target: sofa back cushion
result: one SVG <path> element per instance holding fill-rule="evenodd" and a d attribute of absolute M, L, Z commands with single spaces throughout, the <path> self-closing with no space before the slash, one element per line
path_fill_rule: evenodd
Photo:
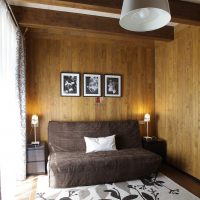
<path fill-rule="evenodd" d="M 50 152 L 60 152 L 65 151 L 70 152 L 77 151 L 81 151 L 85 152 L 86 148 L 85 144 L 84 137 L 104 137 L 112 135 L 116 135 L 116 143 L 117 149 L 134 148 L 141 147 L 141 141 L 138 122 L 137 120 L 130 120 L 126 121 L 122 121 L 90 122 L 68 122 L 54 121 L 50 121 L 48 127 L 48 143 Z"/>

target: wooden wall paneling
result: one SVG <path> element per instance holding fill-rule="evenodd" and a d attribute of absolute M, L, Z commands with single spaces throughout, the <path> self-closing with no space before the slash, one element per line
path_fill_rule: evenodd
<path fill-rule="evenodd" d="M 130 50 L 128 57 L 129 57 L 128 73 L 130 75 L 131 73 L 131 76 L 129 77 L 127 85 L 130 87 L 128 89 L 127 87 L 128 96 L 130 104 L 127 105 L 130 107 L 131 113 L 131 117 L 135 118 L 139 117 L 135 114 L 137 113 L 141 113 L 141 107 L 143 107 L 139 104 L 138 106 L 138 100 L 139 96 L 137 96 L 137 89 L 139 87 L 137 78 L 139 75 L 139 70 L 138 62 L 137 64 L 138 58 L 137 47 L 136 47 L 132 49 L 130 47 L 129 51 Z M 137 99 L 133 98 L 136 96 L 138 97 Z M 134 72 L 138 71 L 137 72 L 137 73 Z M 134 84 L 131 83 L 134 82 Z M 141 104 L 143 103 L 141 102 L 140 102 Z"/>
<path fill-rule="evenodd" d="M 148 110 L 151 115 L 150 127 L 150 131 L 154 137 L 155 135 L 156 137 L 155 124 L 155 107 L 150 106 L 153 105 L 155 105 L 155 92 L 153 93 L 150 91 L 155 91 L 155 68 L 152 71 L 151 66 L 151 65 L 149 62 L 149 60 L 153 57 L 155 58 L 155 51 L 153 51 L 149 48 L 147 48 L 146 51 L 146 57 L 145 64 L 146 68 L 145 79 L 147 81 L 146 85 L 146 89 L 145 94 L 146 94 L 146 98 L 144 102 L 147 102 L 143 104 L 145 105 L 145 107 L 144 111 Z M 155 59 L 153 61 L 155 67 Z M 151 108 L 150 110 L 147 108 Z M 152 79 L 153 76 L 153 81 Z"/>
<path fill-rule="evenodd" d="M 151 112 L 153 118 L 154 104 L 154 70 L 154 44 L 153 42 L 140 45 L 140 42 L 136 40 L 132 42 L 123 41 L 123 38 L 120 40 L 90 37 L 80 37 L 69 35 L 50 34 L 48 33 L 42 34 L 34 32 L 34 35 L 30 32 L 27 36 L 27 122 L 30 123 L 30 116 L 34 113 L 39 114 L 40 118 L 40 140 L 47 141 L 47 131 L 48 121 L 53 120 L 76 121 L 118 120 L 133 119 L 142 119 L 145 112 Z M 117 74 L 121 74 L 123 82 L 122 91 L 122 98 L 117 98 L 103 97 L 103 101 L 99 104 L 96 103 L 94 97 L 60 97 L 60 71 L 72 72 L 81 72 L 81 90 L 83 85 L 83 73 Z M 152 120 L 151 127 L 154 131 L 154 123 Z M 32 140 L 32 136 L 28 135 L 28 141 Z M 30 124 L 26 126 L 30 131 Z M 144 79 L 148 76 L 148 82 Z"/>
<path fill-rule="evenodd" d="M 158 115 L 157 128 L 158 136 L 167 140 L 168 161 L 181 169 L 197 178 L 200 178 L 199 168 L 200 168 L 199 150 L 200 138 L 199 136 L 200 130 L 199 122 L 200 118 L 199 90 L 200 86 L 199 66 L 200 62 L 199 60 L 200 38 L 200 29 L 196 27 L 189 27 L 176 34 L 176 38 L 174 42 L 166 43 L 162 42 L 156 43 L 156 72 L 155 89 L 156 103 L 155 101 L 156 109 L 156 115 Z"/>
<path fill-rule="evenodd" d="M 66 40 L 64 40 L 61 42 L 60 55 L 61 55 L 60 62 L 60 68 L 59 77 L 61 72 L 70 72 L 73 71 L 72 68 L 72 54 L 71 45 L 70 41 Z M 71 121 L 72 119 L 72 111 L 71 107 L 72 103 L 72 99 L 71 97 L 65 98 L 66 97 L 62 97 L 58 100 L 60 100 L 59 107 L 60 111 L 64 110 L 65 112 L 64 111 L 61 117 L 61 120 L 66 121 Z M 66 71 L 66 65 L 68 70 Z M 59 86 L 60 88 L 60 83 Z M 74 72 L 76 72 L 75 70 Z"/>
<path fill-rule="evenodd" d="M 200 165 L 200 143 L 199 145 L 200 139 L 200 94 L 200 72 L 199 65 L 200 45 L 200 29 L 194 29 L 193 33 L 192 31 L 193 42 L 193 46 L 192 53 L 194 58 L 192 61 L 194 67 L 193 74 L 193 91 L 195 91 L 193 98 L 193 102 L 192 109 L 193 117 L 192 126 L 194 127 L 193 129 L 194 131 L 192 135 L 192 146 L 194 146 L 195 147 L 191 149 L 192 156 L 192 160 L 196 160 L 197 164 L 198 162 L 199 164 L 191 166 L 193 174 L 196 173 L 194 174 L 198 173 L 197 176 L 200 177 L 199 167 Z M 198 123 L 197 121 L 196 119 L 198 119 Z"/>
<path fill-rule="evenodd" d="M 191 78 L 191 71 L 193 67 L 190 62 L 192 57 L 191 54 L 191 48 L 190 46 L 192 42 L 192 37 L 191 39 L 190 35 L 188 31 L 185 35 L 180 38 L 177 42 L 177 49 L 179 53 L 178 60 L 179 58 L 179 74 L 182 75 L 178 77 L 178 88 L 182 88 L 178 96 L 178 103 L 182 106 L 178 108 L 178 111 L 180 111 L 180 115 L 179 115 L 181 123 L 179 124 L 178 131 L 180 131 L 179 135 L 182 141 L 180 144 L 180 149 L 178 150 L 179 158 L 177 163 L 178 165 L 184 167 L 185 171 L 190 171 L 189 166 L 190 168 L 190 162 L 188 162 L 190 158 L 191 152 L 191 148 L 184 148 L 184 146 L 186 146 L 190 147 L 190 141 L 192 141 L 188 137 L 193 130 L 194 129 L 190 126 L 192 117 L 191 113 L 192 111 L 190 105 L 192 105 L 192 99 L 190 99 L 190 94 L 192 89 Z"/>
<path fill-rule="evenodd" d="M 193 33 L 194 42 L 193 43 L 193 50 L 192 52 L 195 59 L 193 59 L 194 70 L 193 71 L 193 91 L 196 91 L 194 95 L 193 102 L 193 119 L 194 119 L 192 123 L 195 131 L 194 132 L 192 135 L 192 145 L 196 148 L 192 148 L 192 160 L 196 160 L 197 163 L 200 163 L 200 144 L 199 146 L 200 136 L 199 132 L 200 126 L 200 86 L 199 88 L 200 82 L 200 73 L 199 64 L 200 46 L 200 41 L 199 37 L 200 33 L 200 29 L 195 29 Z M 199 166 L 200 165 L 192 165 L 192 169 L 193 173 L 199 172 L 198 173 L 198 177 L 200 177 Z M 196 122 L 196 119 L 198 119 L 198 122 Z"/>

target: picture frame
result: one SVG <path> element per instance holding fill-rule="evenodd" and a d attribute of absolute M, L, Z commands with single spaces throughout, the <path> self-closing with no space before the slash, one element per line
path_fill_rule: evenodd
<path fill-rule="evenodd" d="M 60 77 L 60 85 L 61 83 L 60 88 L 61 96 L 64 97 L 76 97 L 80 96 L 80 75 L 79 73 L 75 73 L 61 72 Z"/>
<path fill-rule="evenodd" d="M 121 75 L 112 75 L 106 74 L 105 77 L 105 97 L 119 97 L 123 96 L 121 95 L 122 91 L 121 92 L 122 79 Z"/>
<path fill-rule="evenodd" d="M 101 75 L 99 74 L 83 74 L 83 84 L 84 82 L 83 89 L 83 96 L 90 97 L 97 97 L 101 96 Z"/>

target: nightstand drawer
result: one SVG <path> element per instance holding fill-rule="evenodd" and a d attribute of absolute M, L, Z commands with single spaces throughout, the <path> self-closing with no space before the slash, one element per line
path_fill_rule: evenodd
<path fill-rule="evenodd" d="M 33 162 L 27 163 L 27 173 L 30 174 L 37 174 L 44 173 L 46 172 L 45 167 L 45 161 L 41 162 Z"/>
<path fill-rule="evenodd" d="M 43 149 L 38 150 L 36 149 L 34 150 L 28 150 L 27 153 L 27 162 L 36 161 L 44 161 L 45 159 L 45 153 Z"/>
<path fill-rule="evenodd" d="M 39 145 L 34 145 L 28 144 L 27 147 L 27 174 L 42 174 L 46 173 L 45 162 L 46 164 L 45 157 L 45 145 L 42 141 Z"/>

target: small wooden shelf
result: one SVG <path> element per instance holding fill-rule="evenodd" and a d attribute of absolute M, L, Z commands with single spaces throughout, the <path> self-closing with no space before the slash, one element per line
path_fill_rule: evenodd
<path fill-rule="evenodd" d="M 164 162 L 166 159 L 166 141 L 162 139 L 157 138 L 155 139 L 147 139 L 143 138 L 142 140 L 143 148 L 144 148 L 155 153 L 160 155 L 162 158 Z"/>

